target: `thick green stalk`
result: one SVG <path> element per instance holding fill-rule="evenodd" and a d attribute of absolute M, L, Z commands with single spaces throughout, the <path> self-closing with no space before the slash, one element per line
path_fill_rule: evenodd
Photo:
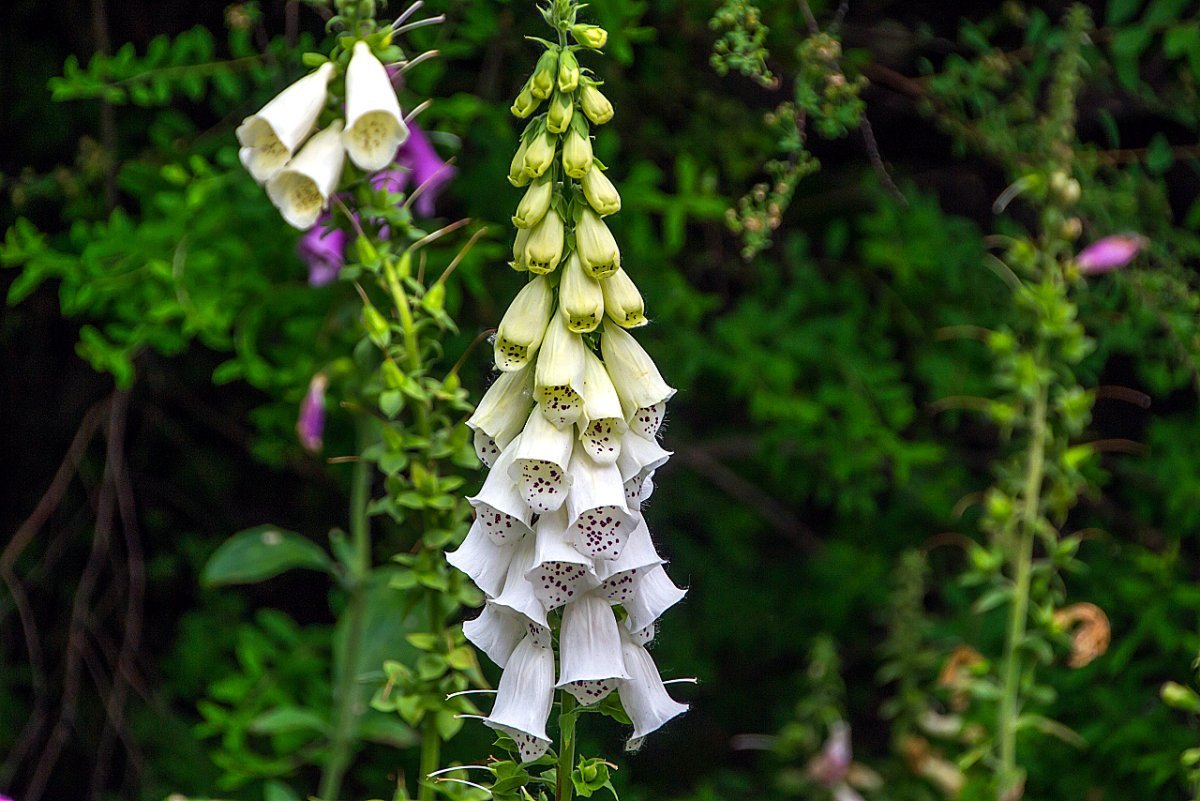
<path fill-rule="evenodd" d="M 575 746 L 575 728 L 578 715 L 574 711 L 576 704 L 574 697 L 565 690 L 561 692 L 560 729 L 561 742 L 556 773 L 556 801 L 572 801 L 573 785 L 570 778 L 574 768 Z"/>
<path fill-rule="evenodd" d="M 1019 650 L 1026 635 L 1030 594 L 1034 538 L 1040 513 L 1041 495 L 1044 473 L 1045 447 L 1048 430 L 1047 415 L 1047 386 L 1039 386 L 1032 408 L 1030 438 L 1018 538 L 1010 558 L 1014 573 L 1014 587 L 1002 666 L 1002 693 L 999 706 L 998 729 L 1000 760 L 997 773 L 997 796 L 1000 801 L 1005 801 L 1018 780 L 1016 757 L 1016 741 L 1022 659 Z"/>
<path fill-rule="evenodd" d="M 367 509 L 370 493 L 370 464 L 361 458 L 355 464 L 352 478 L 350 528 L 353 558 L 348 581 L 349 598 L 345 612 L 348 630 L 340 656 L 341 671 L 335 692 L 334 726 L 319 788 L 319 796 L 329 801 L 338 797 L 343 777 L 353 755 L 354 733 L 361 712 L 355 682 L 365 620 L 365 595 L 371 570 L 371 548 Z M 366 445 L 365 424 L 360 423 L 360 452 Z"/>

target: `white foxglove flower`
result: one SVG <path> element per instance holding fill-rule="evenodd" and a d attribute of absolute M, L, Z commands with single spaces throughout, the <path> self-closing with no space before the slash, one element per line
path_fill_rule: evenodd
<path fill-rule="evenodd" d="M 543 129 L 529 140 L 522 161 L 522 172 L 527 179 L 540 177 L 547 171 L 554 158 L 556 137 Z"/>
<path fill-rule="evenodd" d="M 535 590 L 534 584 L 525 576 L 535 565 L 537 543 L 535 536 L 529 536 L 516 545 L 505 577 L 503 590 L 491 601 L 497 606 L 523 618 L 540 627 L 548 627 L 546 609 Z"/>
<path fill-rule="evenodd" d="M 675 390 L 665 383 L 652 359 L 633 337 L 617 325 L 605 324 L 602 338 L 601 348 L 606 368 L 620 399 L 629 423 L 650 438 L 657 433 L 665 413 L 665 403 L 675 394 Z"/>
<path fill-rule="evenodd" d="M 364 171 L 371 172 L 382 169 L 392 162 L 397 149 L 408 136 L 409 130 L 403 119 L 395 90 L 384 66 L 374 55 L 366 42 L 360 41 L 355 44 L 346 75 L 346 106 L 347 126 L 343 136 L 345 148 L 354 164 Z"/>
<path fill-rule="evenodd" d="M 482 462 L 490 468 L 499 454 L 522 430 L 532 405 L 532 388 L 533 370 L 527 367 L 517 371 L 502 372 L 485 393 L 479 404 L 467 422 L 467 426 L 474 431 L 474 441 L 476 452 Z"/>
<path fill-rule="evenodd" d="M 583 417 L 580 423 L 581 432 L 580 439 L 586 452 L 597 462 L 606 463 L 615 462 L 619 455 L 622 436 L 628 430 L 621 404 L 603 363 L 589 349 L 586 353 L 583 389 Z"/>
<path fill-rule="evenodd" d="M 647 439 L 631 429 L 621 437 L 621 450 L 617 460 L 617 464 L 623 483 L 635 479 L 641 482 L 669 460 L 671 452 L 662 448 L 655 439 Z"/>
<path fill-rule="evenodd" d="M 547 110 L 546 126 L 549 131 L 555 134 L 560 134 L 567 130 L 574 115 L 574 104 L 571 93 L 556 92 L 553 97 Z"/>
<path fill-rule="evenodd" d="M 533 564 L 524 577 L 532 584 L 533 592 L 547 610 L 554 609 L 567 603 L 600 584 L 593 571 L 591 560 L 583 556 L 566 541 L 567 522 L 565 510 L 540 515 L 535 532 L 535 548 Z"/>
<path fill-rule="evenodd" d="M 532 142 L 532 136 L 522 136 L 517 149 L 511 161 L 508 175 L 508 179 L 511 184 L 516 187 L 521 187 L 527 185 L 530 181 L 530 177 L 525 171 L 525 157 L 529 147 L 530 142 Z"/>
<path fill-rule="evenodd" d="M 601 282 L 605 311 L 610 318 L 620 326 L 627 329 L 645 325 L 648 321 L 645 315 L 644 300 L 633 281 L 623 269 L 619 269 Z"/>
<path fill-rule="evenodd" d="M 543 276 L 537 276 L 528 282 L 518 293 L 501 319 L 494 341 L 495 364 L 501 371 L 516 371 L 525 367 L 541 345 L 553 310 L 553 293 L 548 281 Z"/>
<path fill-rule="evenodd" d="M 599 326 L 606 308 L 605 294 L 601 287 L 601 283 L 587 275 L 584 271 L 577 251 L 573 250 L 562 275 L 559 294 L 559 304 L 560 312 L 565 315 L 568 329 L 573 332 L 584 333 L 592 331 Z"/>
<path fill-rule="evenodd" d="M 600 168 L 596 166 L 585 174 L 581 180 L 581 187 L 588 203 L 601 217 L 613 214 L 619 211 L 621 207 L 621 198 L 615 186 Z"/>
<path fill-rule="evenodd" d="M 620 251 L 615 239 L 605 223 L 591 208 L 583 208 L 576 225 L 576 244 L 583 266 L 589 275 L 597 279 L 604 279 L 616 271 L 620 266 Z"/>
<path fill-rule="evenodd" d="M 539 405 L 541 413 L 557 428 L 568 428 L 576 423 L 583 414 L 584 403 L 582 394 L 587 350 L 580 335 L 569 331 L 565 317 L 561 314 L 554 314 L 550 321 L 536 365 L 534 383 L 534 399 Z"/>
<path fill-rule="evenodd" d="M 574 124 L 563 140 L 562 155 L 562 164 L 564 172 L 569 176 L 576 179 L 581 179 L 591 170 L 594 158 L 592 145 L 586 129 L 586 124 Z"/>
<path fill-rule="evenodd" d="M 504 544 L 498 544 L 485 532 L 481 522 L 478 518 L 470 529 L 461 546 L 456 551 L 445 553 L 447 562 L 469 576 L 479 589 L 490 597 L 498 596 L 502 591 L 506 575 L 513 556 L 515 541 L 510 540 Z"/>
<path fill-rule="evenodd" d="M 663 565 L 664 561 L 657 552 L 653 544 L 648 527 L 643 519 L 639 517 L 636 525 L 619 557 L 611 561 L 602 561 L 597 563 L 597 573 L 602 585 L 594 592 L 614 604 L 626 604 L 633 598 L 638 589 L 638 579 L 653 568 Z"/>
<path fill-rule="evenodd" d="M 606 96 L 597 88 L 597 84 L 590 80 L 584 80 L 582 84 L 580 95 L 581 104 L 583 112 L 593 124 L 600 125 L 604 124 L 611 120 L 614 114 L 613 106 Z"/>
<path fill-rule="evenodd" d="M 528 507 L 540 513 L 553 511 L 561 507 L 572 483 L 568 469 L 573 449 L 572 432 L 555 427 L 536 407 L 530 414 L 522 433 L 504 453 L 493 470 L 493 474 L 503 471 L 515 482 L 518 495 Z M 501 462 L 511 451 L 513 459 L 502 468 Z"/>
<path fill-rule="evenodd" d="M 646 500 L 652 495 L 654 487 L 653 478 L 653 469 L 643 473 L 639 473 L 628 479 L 624 483 L 627 505 L 632 512 L 641 509 Z"/>
<path fill-rule="evenodd" d="M 578 444 L 570 465 L 571 489 L 566 502 L 567 517 L 570 524 L 566 536 L 568 542 L 583 555 L 600 560 L 617 559 L 637 522 L 628 509 L 619 469 L 615 463 L 600 464 L 592 460 Z"/>
<path fill-rule="evenodd" d="M 510 446 L 499 454 L 478 495 L 467 499 L 475 509 L 477 521 L 489 537 L 498 544 L 516 542 L 531 532 L 532 513 L 511 475 L 519 436 Z"/>
<path fill-rule="evenodd" d="M 512 737 L 519 749 L 522 762 L 534 761 L 546 753 L 551 742 L 546 733 L 546 723 L 553 703 L 554 681 L 554 657 L 552 649 L 537 645 L 532 635 L 527 635 L 513 651 L 500 681 L 492 713 L 483 720 L 485 724 Z"/>
<path fill-rule="evenodd" d="M 553 197 L 554 182 L 546 175 L 530 184 L 518 206 L 512 219 L 514 226 L 521 229 L 530 228 L 542 220 L 550 208 Z"/>
<path fill-rule="evenodd" d="M 529 622 L 523 616 L 488 601 L 478 617 L 463 622 L 463 632 L 468 641 L 484 653 L 499 667 L 504 668 L 516 647 L 528 633 Z"/>
<path fill-rule="evenodd" d="M 654 661 L 644 646 L 629 636 L 622 636 L 622 650 L 625 669 L 630 678 L 619 683 L 618 690 L 622 705 L 633 723 L 634 731 L 626 746 L 628 750 L 637 750 L 646 736 L 655 731 L 671 719 L 687 711 L 688 706 L 674 701 L 667 693 Z"/>
<path fill-rule="evenodd" d="M 528 265 L 525 260 L 526 258 L 525 249 L 529 239 L 530 229 L 518 229 L 514 239 L 513 250 L 513 257 L 510 266 L 515 270 L 519 272 L 528 272 Z"/>
<path fill-rule="evenodd" d="M 305 77 L 295 82 L 270 101 L 256 114 L 246 118 L 237 129 L 236 135 L 241 148 L 238 156 L 256 181 L 263 183 L 284 167 L 295 151 L 311 132 L 326 101 L 327 86 L 334 73 L 334 64 L 327 62 Z"/>
<path fill-rule="evenodd" d="M 560 672 L 557 686 L 569 692 L 583 705 L 590 705 L 601 700 L 617 687 L 618 682 L 632 678 L 625 669 L 620 630 L 611 607 L 605 599 L 589 593 L 567 604 L 563 612 L 559 641 L 560 649 Z"/>
<path fill-rule="evenodd" d="M 312 227 L 328 204 L 338 185 L 344 162 L 344 151 L 340 138 L 342 123 L 339 119 L 311 137 L 297 155 L 267 181 L 266 189 L 269 197 L 287 223 L 303 231 Z"/>
<path fill-rule="evenodd" d="M 543 275 L 553 272 L 561 261 L 565 240 L 565 229 L 563 219 L 555 209 L 550 208 L 536 225 L 529 229 L 529 233 L 525 242 L 524 255 L 524 263 L 530 272 Z"/>
<path fill-rule="evenodd" d="M 686 591 L 676 586 L 667 575 L 665 569 L 661 565 L 649 567 L 637 580 L 634 594 L 623 606 L 628 614 L 627 623 L 631 631 L 638 631 L 653 625 L 666 610 L 680 601 L 686 595 Z"/>

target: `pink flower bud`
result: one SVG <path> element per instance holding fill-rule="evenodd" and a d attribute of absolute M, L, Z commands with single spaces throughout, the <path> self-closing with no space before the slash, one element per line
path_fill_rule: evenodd
<path fill-rule="evenodd" d="M 311 453 L 318 453 L 322 448 L 325 423 L 325 396 L 328 380 L 324 373 L 317 373 L 311 378 L 308 390 L 301 404 L 296 426 L 297 436 L 302 446 Z"/>
<path fill-rule="evenodd" d="M 1148 246 L 1149 241 L 1146 237 L 1136 234 L 1119 234 L 1105 237 L 1084 248 L 1078 255 L 1076 261 L 1082 275 L 1099 275 L 1127 266 L 1141 250 Z"/>

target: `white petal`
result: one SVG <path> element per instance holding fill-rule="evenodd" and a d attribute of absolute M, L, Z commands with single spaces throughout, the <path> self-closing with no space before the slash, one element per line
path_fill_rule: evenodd
<path fill-rule="evenodd" d="M 584 407 L 580 438 L 589 455 L 601 462 L 614 462 L 620 453 L 620 437 L 628 429 L 620 401 L 602 362 L 589 349 L 586 353 L 583 386 Z"/>
<path fill-rule="evenodd" d="M 568 327 L 572 332 L 581 333 L 589 332 L 597 328 L 605 311 L 605 295 L 598 281 L 585 273 L 579 259 L 578 251 L 573 251 L 562 275 L 560 286 L 560 312 L 565 315 Z"/>
<path fill-rule="evenodd" d="M 446 554 L 447 562 L 469 576 L 476 585 L 488 596 L 495 597 L 501 592 L 508 569 L 513 556 L 514 544 L 498 545 L 485 531 L 482 523 L 478 518 L 471 527 L 467 536 L 457 550 Z"/>
<path fill-rule="evenodd" d="M 532 404 L 531 395 L 533 372 L 530 368 L 513 372 L 501 372 L 485 393 L 466 424 L 475 431 L 477 450 L 479 454 L 482 432 L 484 443 L 490 456 L 494 456 L 490 449 L 504 450 L 519 433 L 525 424 Z M 485 460 L 481 453 L 480 460 L 491 466 L 492 462 Z"/>
<path fill-rule="evenodd" d="M 666 410 L 666 400 L 659 403 L 637 409 L 630 417 L 628 423 L 631 428 L 646 438 L 654 439 L 660 429 L 665 418 Z"/>
<path fill-rule="evenodd" d="M 625 669 L 631 678 L 620 683 L 618 690 L 622 704 L 634 725 L 633 735 L 626 747 L 632 750 L 640 746 L 642 738 L 655 731 L 667 722 L 688 709 L 687 705 L 676 702 L 667 694 L 656 666 L 645 647 L 634 642 L 629 638 L 623 638 L 622 645 Z"/>
<path fill-rule="evenodd" d="M 481 429 L 475 429 L 473 436 L 473 446 L 478 459 L 488 468 L 492 468 L 499 456 L 502 450 L 494 438 Z"/>
<path fill-rule="evenodd" d="M 507 473 L 515 481 L 521 496 L 529 507 L 539 512 L 549 512 L 561 507 L 567 495 L 572 480 L 568 470 L 573 449 L 572 431 L 555 428 L 536 407 L 530 414 L 522 433 L 505 452 L 513 451 L 513 462 Z"/>
<path fill-rule="evenodd" d="M 663 565 L 664 561 L 657 552 L 653 544 L 648 527 L 643 519 L 639 518 L 636 525 L 619 557 L 612 561 L 598 562 L 596 568 L 598 578 L 603 582 L 596 593 L 603 596 L 611 603 L 628 604 L 635 596 L 641 578 L 653 568 Z"/>
<path fill-rule="evenodd" d="M 312 130 L 326 101 L 327 85 L 334 72 L 334 64 L 327 62 L 308 75 L 295 82 L 270 101 L 256 114 L 246 118 L 237 129 L 236 134 L 242 149 L 239 153 L 242 162 L 258 182 L 264 182 L 280 170 Z"/>
<path fill-rule="evenodd" d="M 516 446 L 516 441 L 496 457 L 495 465 L 485 480 L 480 492 L 475 496 L 467 499 L 475 509 L 477 517 L 486 533 L 498 544 L 519 540 L 531 531 L 532 514 L 510 473 L 514 460 Z"/>
<path fill-rule="evenodd" d="M 669 608 L 680 601 L 685 596 L 686 591 L 675 586 L 666 573 L 662 565 L 649 568 L 638 580 L 633 597 L 622 605 L 628 614 L 628 624 L 631 630 L 636 631 L 650 626 Z"/>
<path fill-rule="evenodd" d="M 545 727 L 553 702 L 554 680 L 554 656 L 552 650 L 537 646 L 532 636 L 526 636 L 511 654 L 501 679 L 492 712 L 483 722 L 488 726 L 506 733 L 513 737 L 520 749 L 522 763 L 535 760 L 547 751 L 550 743 Z"/>
<path fill-rule="evenodd" d="M 625 631 L 621 632 L 623 636 L 629 638 L 633 643 L 644 646 L 648 645 L 653 640 L 655 633 L 655 625 L 652 624 L 636 631 L 631 631 L 628 626 L 628 619 L 624 625 Z"/>
<path fill-rule="evenodd" d="M 501 668 L 505 667 L 511 654 L 521 640 L 528 634 L 527 621 L 523 616 L 514 613 L 507 609 L 488 602 L 479 616 L 463 623 L 463 631 L 466 638 Z"/>
<path fill-rule="evenodd" d="M 312 227 L 334 193 L 340 180 L 344 161 L 344 151 L 340 140 L 341 122 L 340 120 L 312 136 L 296 156 L 270 178 L 266 185 L 268 196 L 289 224 L 301 230 Z"/>
<path fill-rule="evenodd" d="M 619 629 L 611 607 L 603 598 L 587 594 L 567 604 L 563 612 L 560 634 L 560 657 L 561 667 L 558 686 L 570 692 L 581 703 L 587 705 L 599 701 L 615 688 L 617 680 L 629 678 L 624 665 Z"/>
<path fill-rule="evenodd" d="M 650 407 L 668 400 L 675 394 L 675 390 L 665 383 L 653 361 L 632 335 L 616 324 L 605 323 L 601 343 L 604 363 L 627 415 L 631 416 L 639 409 Z"/>
<path fill-rule="evenodd" d="M 540 405 L 543 413 L 558 429 L 573 425 L 583 414 L 583 388 L 586 348 L 580 335 L 570 331 L 562 314 L 554 314 L 551 318 L 537 361 L 534 385 L 534 398 Z"/>
<path fill-rule="evenodd" d="M 566 504 L 569 526 L 566 539 L 583 555 L 602 560 L 615 559 L 620 555 L 627 539 L 636 524 L 636 520 L 627 507 L 624 489 L 619 470 L 615 464 L 598 464 L 578 446 L 570 463 L 571 487 Z"/>
<path fill-rule="evenodd" d="M 549 282 L 544 276 L 536 276 L 525 284 L 514 298 L 500 322 L 493 345 L 496 366 L 503 371 L 516 371 L 526 367 L 543 342 L 553 310 L 553 292 Z"/>
<path fill-rule="evenodd" d="M 535 533 L 535 555 L 531 568 L 525 572 L 525 576 L 532 585 L 534 593 L 547 610 L 557 608 L 597 586 L 599 582 L 592 569 L 592 562 L 569 545 L 565 539 L 566 523 L 565 511 L 560 511 L 544 514 L 539 518 Z"/>
<path fill-rule="evenodd" d="M 640 509 L 644 503 L 653 494 L 654 486 L 652 478 L 655 470 L 640 472 L 624 482 L 625 493 L 627 505 L 632 512 Z"/>
<path fill-rule="evenodd" d="M 361 169 L 370 172 L 382 169 L 392 162 L 397 149 L 407 137 L 409 132 L 401 114 L 397 97 L 386 69 L 373 54 L 365 42 L 360 41 L 355 44 L 346 76 L 346 105 L 347 127 L 342 139 L 352 161 Z"/>
<path fill-rule="evenodd" d="M 526 577 L 526 573 L 533 567 L 535 558 L 535 537 L 528 537 L 516 546 L 505 578 L 502 592 L 493 599 L 493 603 L 527 619 L 542 627 L 547 627 L 546 609 L 535 592 L 533 584 Z"/>
<path fill-rule="evenodd" d="M 662 448 L 656 440 L 643 437 L 630 429 L 621 439 L 621 450 L 617 463 L 623 482 L 637 477 L 643 479 L 668 461 L 672 453 Z"/>

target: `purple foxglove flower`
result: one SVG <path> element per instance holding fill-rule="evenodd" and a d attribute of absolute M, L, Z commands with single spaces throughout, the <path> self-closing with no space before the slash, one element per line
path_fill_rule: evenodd
<path fill-rule="evenodd" d="M 1118 234 L 1105 237 L 1084 248 L 1078 255 L 1076 260 L 1082 275 L 1100 275 L 1126 266 L 1150 243 L 1146 237 L 1136 234 Z"/>
<path fill-rule="evenodd" d="M 344 251 L 348 236 L 344 230 L 327 227 L 329 219 L 327 214 L 302 236 L 297 247 L 300 257 L 308 265 L 310 286 L 317 287 L 327 285 L 336 279 L 344 263 Z"/>
<path fill-rule="evenodd" d="M 377 172 L 370 178 L 373 188 L 402 193 L 408 188 L 411 179 L 413 191 L 424 186 L 415 203 L 415 209 L 418 215 L 425 217 L 434 216 L 436 196 L 453 177 L 456 171 L 442 160 L 421 128 L 414 123 L 410 129 L 410 135 L 396 151 L 395 158 L 398 167 Z"/>
<path fill-rule="evenodd" d="M 850 768 L 851 758 L 850 728 L 844 721 L 837 721 L 831 725 L 829 735 L 821 753 L 809 762 L 808 775 L 816 782 L 830 789 L 842 784 Z"/>
<path fill-rule="evenodd" d="M 328 383 L 327 377 L 322 373 L 317 373 L 311 378 L 308 390 L 301 404 L 296 426 L 297 436 L 302 446 L 311 453 L 318 453 L 322 448 L 325 423 L 325 393 Z"/>

